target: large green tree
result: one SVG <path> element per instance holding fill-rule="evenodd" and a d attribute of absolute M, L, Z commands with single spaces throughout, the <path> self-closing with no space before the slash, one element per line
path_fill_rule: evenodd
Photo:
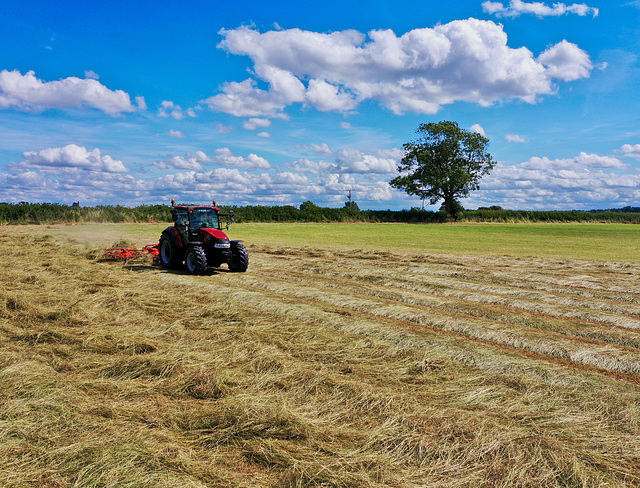
<path fill-rule="evenodd" d="M 458 199 L 466 196 L 472 191 L 478 189 L 481 177 L 490 173 L 495 164 L 487 150 L 490 141 L 481 134 L 461 129 L 456 122 L 444 121 L 437 123 L 421 124 L 417 132 L 419 138 L 403 145 L 405 155 L 398 165 L 399 176 L 389 182 L 392 187 L 405 190 L 409 195 L 417 196 L 434 204 L 441 200 L 448 215 L 455 219 L 461 206 Z"/>

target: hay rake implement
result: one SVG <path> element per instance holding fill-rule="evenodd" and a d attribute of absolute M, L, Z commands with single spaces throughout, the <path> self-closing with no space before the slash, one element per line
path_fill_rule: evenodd
<path fill-rule="evenodd" d="M 151 255 L 156 260 L 159 254 L 158 244 L 149 244 L 141 249 L 127 248 L 114 248 L 104 249 L 103 251 L 109 256 L 116 259 L 123 260 L 126 262 L 132 259 Z"/>

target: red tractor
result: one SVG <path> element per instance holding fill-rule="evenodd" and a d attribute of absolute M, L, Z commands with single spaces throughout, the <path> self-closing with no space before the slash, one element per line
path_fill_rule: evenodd
<path fill-rule="evenodd" d="M 187 271 L 191 274 L 203 274 L 208 267 L 217 267 L 226 262 L 230 271 L 244 272 L 248 269 L 249 259 L 247 250 L 240 240 L 230 241 L 228 237 L 222 230 L 222 223 L 219 217 L 230 217 L 230 222 L 226 222 L 226 230 L 235 221 L 233 211 L 228 214 L 221 214 L 214 200 L 212 206 L 176 206 L 172 199 L 172 215 L 174 222 L 174 226 L 167 227 L 162 233 L 158 244 L 160 264 L 165 268 L 174 269 L 180 269 L 184 261 Z"/>

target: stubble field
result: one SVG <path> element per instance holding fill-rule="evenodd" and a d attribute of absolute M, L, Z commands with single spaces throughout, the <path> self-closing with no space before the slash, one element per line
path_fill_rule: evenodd
<path fill-rule="evenodd" d="M 244 238 L 251 256 L 248 273 L 230 273 L 224 268 L 199 277 L 160 269 L 144 261 L 121 263 L 102 259 L 101 249 L 125 237 L 138 247 L 156 241 L 163 225 L 4 226 L 0 235 L 0 487 L 303 487 L 640 486 L 640 229 L 636 226 L 518 226 L 305 225 L 237 225 L 231 238 Z"/>

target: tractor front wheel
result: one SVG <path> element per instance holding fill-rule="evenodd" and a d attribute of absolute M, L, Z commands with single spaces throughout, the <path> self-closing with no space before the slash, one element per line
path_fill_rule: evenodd
<path fill-rule="evenodd" d="M 182 251 L 178 245 L 177 245 L 173 236 L 163 233 L 159 242 L 159 257 L 162 267 L 172 269 L 179 269 L 182 264 Z"/>
<path fill-rule="evenodd" d="M 202 247 L 196 246 L 192 246 L 186 251 L 185 262 L 188 273 L 193 275 L 200 274 L 204 273 L 207 267 L 207 260 L 206 255 Z"/>
<path fill-rule="evenodd" d="M 231 251 L 231 258 L 228 263 L 229 271 L 238 272 L 246 272 L 248 268 L 249 262 L 249 257 L 248 252 L 245 246 L 241 244 L 237 244 L 232 246 Z"/>

